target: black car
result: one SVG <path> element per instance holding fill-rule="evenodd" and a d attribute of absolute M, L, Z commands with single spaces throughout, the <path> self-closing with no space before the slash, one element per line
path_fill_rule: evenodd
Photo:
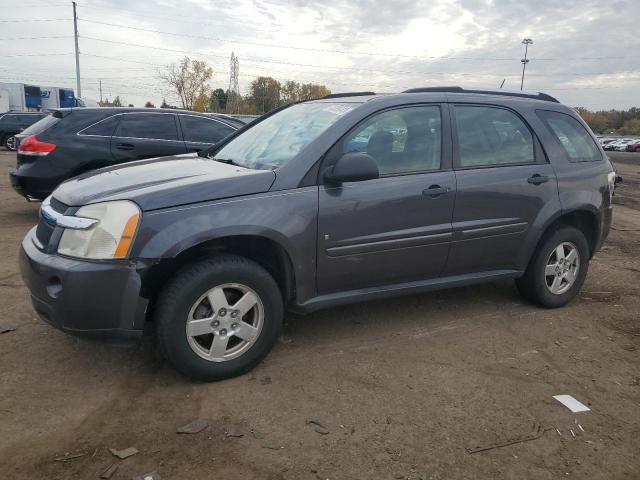
<path fill-rule="evenodd" d="M 16 149 L 15 135 L 21 132 L 30 126 L 47 116 L 47 113 L 37 112 L 8 112 L 4 113 L 0 113 L 0 144 L 11 151 Z"/>
<path fill-rule="evenodd" d="M 13 188 L 21 195 L 30 200 L 41 200 L 48 196 L 60 183 L 81 173 L 116 164 L 160 156 L 198 152 L 218 142 L 242 126 L 243 122 L 224 115 L 162 109 L 106 108 L 74 108 L 56 110 L 24 131 L 19 137 L 17 167 L 10 175 Z"/>

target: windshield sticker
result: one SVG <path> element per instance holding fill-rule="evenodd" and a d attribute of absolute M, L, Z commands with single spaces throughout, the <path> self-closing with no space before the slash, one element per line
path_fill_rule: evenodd
<path fill-rule="evenodd" d="M 331 104 L 322 109 L 324 111 L 338 115 L 343 115 L 348 112 L 354 108 L 352 105 L 338 104 Z"/>

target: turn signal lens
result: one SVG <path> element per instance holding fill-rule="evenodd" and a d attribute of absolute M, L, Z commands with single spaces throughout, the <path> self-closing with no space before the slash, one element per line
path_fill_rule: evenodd
<path fill-rule="evenodd" d="M 130 217 L 126 224 L 121 237 L 114 254 L 114 258 L 126 258 L 128 255 L 132 244 L 135 237 L 136 232 L 139 221 L 140 214 L 136 213 Z"/>

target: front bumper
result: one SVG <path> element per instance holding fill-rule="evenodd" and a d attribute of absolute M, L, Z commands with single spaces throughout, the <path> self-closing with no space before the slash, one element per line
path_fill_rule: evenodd
<path fill-rule="evenodd" d="M 88 336 L 127 339 L 137 338 L 142 335 L 148 300 L 140 296 L 141 286 L 141 272 L 136 266 L 127 262 L 101 262 L 77 260 L 53 254 L 47 254 L 38 249 L 34 243 L 35 227 L 23 239 L 20 255 L 20 266 L 23 279 L 30 292 L 31 300 L 35 310 L 43 320 L 55 327 L 69 333 Z"/>

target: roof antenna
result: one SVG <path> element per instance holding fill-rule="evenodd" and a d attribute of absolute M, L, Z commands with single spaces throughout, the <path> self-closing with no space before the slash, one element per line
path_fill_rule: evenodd
<path fill-rule="evenodd" d="M 502 89 L 504 84 L 506 80 L 506 79 L 505 77 L 500 85 L 500 89 Z"/>

